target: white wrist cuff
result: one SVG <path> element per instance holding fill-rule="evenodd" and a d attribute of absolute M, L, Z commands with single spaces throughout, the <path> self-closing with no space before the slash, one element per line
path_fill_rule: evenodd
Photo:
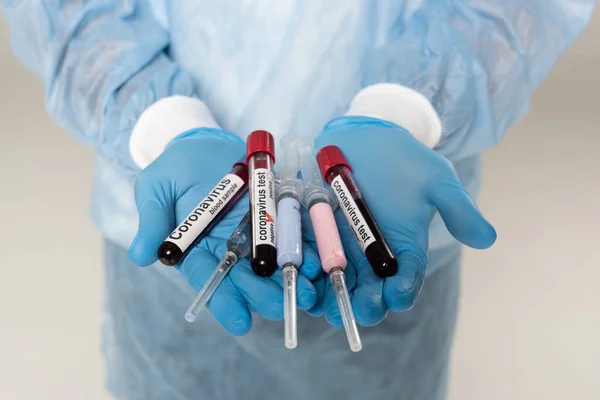
<path fill-rule="evenodd" d="M 380 83 L 363 88 L 354 98 L 346 115 L 351 116 L 364 116 L 382 119 L 395 123 L 407 130 L 422 143 L 431 148 L 437 145 L 441 137 L 441 122 L 431 103 L 422 95 L 413 89 L 398 84 L 388 83 Z"/>
<path fill-rule="evenodd" d="M 161 99 L 146 109 L 139 118 L 131 134 L 129 145 L 131 155 L 135 163 L 142 169 L 146 167 L 158 157 L 175 137 L 182 133 L 191 129 L 202 127 L 220 128 L 216 122 L 207 106 L 201 101 L 195 98 L 177 95 Z"/>

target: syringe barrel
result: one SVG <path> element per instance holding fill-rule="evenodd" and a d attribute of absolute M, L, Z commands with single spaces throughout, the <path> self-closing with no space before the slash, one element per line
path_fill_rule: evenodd
<path fill-rule="evenodd" d="M 310 209 L 309 212 L 317 244 L 319 256 L 322 264 L 322 268 L 325 272 L 329 273 L 331 269 L 338 267 L 345 270 L 347 263 L 339 233 L 331 206 L 327 202 L 315 203 Z"/>
<path fill-rule="evenodd" d="M 333 210 L 336 204 L 337 204 L 329 191 L 323 187 L 310 184 L 307 184 L 304 189 L 303 194 L 303 203 L 308 210 L 314 205 L 318 203 L 328 203 Z"/>
<path fill-rule="evenodd" d="M 249 253 L 251 245 L 251 221 L 250 212 L 247 212 L 232 234 L 227 241 L 227 250 L 232 252 L 239 258 L 243 258 Z"/>
<path fill-rule="evenodd" d="M 335 198 L 325 187 L 316 161 L 312 151 L 312 147 L 310 144 L 301 142 L 295 142 L 299 156 L 300 169 L 304 185 L 303 191 L 301 199 L 305 207 L 309 210 L 315 204 L 322 202 L 328 202 L 330 205 L 333 210 L 337 205 Z"/>
<path fill-rule="evenodd" d="M 279 199 L 277 206 L 277 262 L 280 268 L 289 263 L 298 268 L 302 265 L 302 240 L 300 204 L 297 198 L 291 197 L 284 197 Z"/>
<path fill-rule="evenodd" d="M 296 145 L 297 136 L 289 134 L 281 138 L 280 143 L 284 152 L 285 156 L 278 175 L 281 180 L 292 179 L 296 179 L 298 170 L 298 153 Z"/>
<path fill-rule="evenodd" d="M 301 201 L 304 190 L 304 183 L 300 179 L 296 178 L 283 178 L 275 181 L 278 184 L 277 197 L 278 200 L 282 198 L 289 197 L 295 198 Z"/>
<path fill-rule="evenodd" d="M 300 158 L 300 168 L 305 185 L 319 187 L 323 188 L 324 187 L 319 169 L 314 157 L 311 145 L 307 143 L 297 142 L 299 158 Z"/>

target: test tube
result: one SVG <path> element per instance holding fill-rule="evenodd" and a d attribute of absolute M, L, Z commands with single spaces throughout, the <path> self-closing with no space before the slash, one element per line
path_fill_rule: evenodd
<path fill-rule="evenodd" d="M 272 168 L 275 162 L 274 149 L 274 139 L 269 132 L 262 130 L 256 130 L 249 135 L 247 141 L 247 161 L 249 168 L 250 192 L 250 205 L 252 224 L 251 266 L 256 275 L 263 277 L 270 277 L 277 268 L 276 231 L 276 219 L 275 186 Z"/>
<path fill-rule="evenodd" d="M 185 314 L 185 319 L 189 322 L 194 322 L 200 312 L 205 306 L 230 270 L 237 262 L 241 258 L 245 257 L 249 253 L 251 237 L 250 230 L 250 211 L 244 217 L 227 241 L 227 250 L 219 263 L 202 288 Z"/>
<path fill-rule="evenodd" d="M 329 274 L 339 308 L 351 351 L 357 352 L 362 349 L 362 345 L 344 277 L 344 272 L 347 262 L 335 220 L 332 207 L 332 199 L 323 185 L 310 145 L 298 143 L 301 162 L 300 167 L 305 186 L 303 196 L 304 205 L 308 208 L 314 232 L 322 268 L 325 272 Z"/>
<path fill-rule="evenodd" d="M 351 168 L 341 150 L 336 146 L 326 146 L 317 153 L 317 162 L 325 180 L 331 187 L 354 235 L 359 246 L 365 255 L 375 274 L 382 278 L 390 277 L 396 274 L 398 269 L 398 263 L 368 207 L 353 177 Z"/>
<path fill-rule="evenodd" d="M 285 154 L 283 167 L 279 176 L 279 190 L 277 204 L 277 264 L 282 269 L 284 282 L 284 312 L 285 334 L 285 346 L 289 349 L 294 349 L 297 345 L 297 321 L 296 298 L 296 286 L 297 270 L 303 263 L 302 250 L 302 234 L 301 229 L 300 200 L 303 189 L 302 181 L 298 177 L 298 157 L 293 136 L 287 135 L 280 140 Z"/>
<path fill-rule="evenodd" d="M 165 266 L 173 266 L 181 262 L 189 252 L 212 228 L 229 210 L 245 192 L 248 186 L 248 169 L 245 163 L 239 162 L 233 166 L 231 171 L 226 175 L 222 179 L 169 236 L 163 242 L 158 250 L 158 258 Z"/>

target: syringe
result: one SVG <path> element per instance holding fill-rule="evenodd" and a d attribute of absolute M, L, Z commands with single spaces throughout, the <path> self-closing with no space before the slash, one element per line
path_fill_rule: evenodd
<path fill-rule="evenodd" d="M 309 212 L 317 244 L 319 254 L 323 270 L 329 274 L 339 308 L 351 351 L 357 352 L 363 349 L 348 291 L 345 281 L 344 273 L 347 263 L 331 205 L 335 203 L 329 192 L 324 187 L 312 150 L 312 146 L 307 143 L 296 142 L 300 159 L 300 167 L 305 186 L 303 196 L 303 201 Z"/>
<path fill-rule="evenodd" d="M 205 306 L 230 270 L 237 262 L 241 258 L 245 257 L 250 252 L 251 237 L 250 211 L 244 217 L 227 241 L 227 250 L 219 263 L 202 288 L 185 314 L 185 319 L 189 322 L 194 322 L 202 308 Z"/>
<path fill-rule="evenodd" d="M 285 154 L 283 167 L 280 172 L 279 179 L 279 190 L 277 204 L 277 262 L 283 273 L 284 287 L 284 312 L 285 334 L 285 346 L 289 349 L 294 349 L 297 345 L 297 321 L 296 298 L 296 286 L 297 270 L 302 264 L 302 235 L 301 228 L 300 201 L 303 190 L 303 183 L 298 177 L 298 156 L 296 147 L 294 143 L 294 136 L 288 135 L 280 139 Z"/>

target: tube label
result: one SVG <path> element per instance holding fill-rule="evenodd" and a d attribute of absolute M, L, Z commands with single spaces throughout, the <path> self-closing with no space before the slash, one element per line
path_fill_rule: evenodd
<path fill-rule="evenodd" d="M 253 185 L 253 242 L 254 246 L 266 244 L 275 247 L 276 243 L 275 231 L 276 221 L 275 187 L 273 174 L 270 170 L 263 168 L 258 168 L 254 170 Z"/>
<path fill-rule="evenodd" d="M 338 200 L 339 205 L 342 210 L 353 233 L 361 249 L 364 253 L 366 249 L 371 243 L 375 242 L 375 238 L 364 217 L 357 205 L 340 174 L 332 180 L 331 186 Z"/>
<path fill-rule="evenodd" d="M 169 236 L 165 241 L 171 242 L 177 245 L 182 251 L 186 251 L 198 236 L 202 234 L 205 229 L 227 204 L 231 201 L 244 185 L 244 180 L 235 174 L 227 174 L 197 206 L 186 218 Z"/>

